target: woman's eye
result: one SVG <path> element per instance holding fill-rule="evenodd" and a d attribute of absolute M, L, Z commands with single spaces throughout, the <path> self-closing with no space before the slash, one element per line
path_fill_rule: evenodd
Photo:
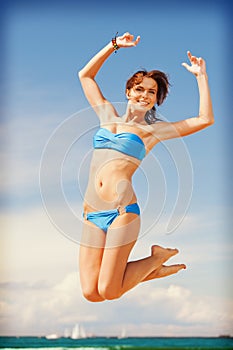
<path fill-rule="evenodd" d="M 142 92 L 144 90 L 142 88 L 138 87 L 136 87 L 135 90 L 138 91 Z"/>

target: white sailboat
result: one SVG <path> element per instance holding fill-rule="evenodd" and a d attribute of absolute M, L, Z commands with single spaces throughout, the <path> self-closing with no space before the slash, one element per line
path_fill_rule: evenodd
<path fill-rule="evenodd" d="M 120 335 L 119 334 L 118 339 L 122 339 L 126 338 L 126 330 L 127 329 L 123 328 Z"/>
<path fill-rule="evenodd" d="M 86 334 L 84 329 L 80 324 L 76 324 L 73 328 L 72 333 L 70 338 L 73 339 L 81 339 L 86 338 Z"/>
<path fill-rule="evenodd" d="M 46 339 L 51 340 L 59 339 L 60 338 L 57 334 L 53 333 L 55 334 L 50 334 L 45 336 Z"/>

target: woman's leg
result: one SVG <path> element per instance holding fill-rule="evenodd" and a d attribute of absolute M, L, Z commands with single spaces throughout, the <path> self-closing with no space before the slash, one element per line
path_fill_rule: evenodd
<path fill-rule="evenodd" d="M 83 293 L 84 297 L 88 300 L 94 302 L 99 302 L 105 300 L 100 295 L 98 291 L 98 285 L 99 275 L 102 259 L 106 237 L 106 234 L 100 229 L 93 224 L 88 222 L 84 222 L 81 242 L 79 252 L 79 262 L 80 280 Z"/>
<path fill-rule="evenodd" d="M 186 269 L 186 265 L 184 264 L 173 264 L 175 265 L 171 265 L 165 266 L 167 265 L 162 265 L 160 266 L 148 275 L 142 280 L 142 282 L 152 280 L 158 278 L 166 277 L 170 275 L 175 274 L 179 271 L 183 269 Z M 151 249 L 151 254 L 153 254 L 156 252 L 152 249 L 154 249 L 153 245 Z"/>
<path fill-rule="evenodd" d="M 151 280 L 158 278 L 161 278 L 169 276 L 173 274 L 175 274 L 179 271 L 183 269 L 186 269 L 186 265 L 184 264 L 174 264 L 176 265 L 172 265 L 168 266 L 162 265 L 147 276 L 141 281 L 143 282 Z"/>
<path fill-rule="evenodd" d="M 153 251 L 152 255 L 146 258 L 137 261 L 133 261 L 128 263 L 123 282 L 122 290 L 122 294 L 123 294 L 134 287 L 141 282 L 146 280 L 150 280 L 158 277 L 159 273 L 158 271 L 160 270 L 160 277 L 165 277 L 168 271 L 161 271 L 163 265 L 162 264 L 170 258 L 178 253 L 177 249 L 164 248 L 156 245 L 152 247 Z M 147 271 L 150 271 L 148 276 Z M 157 272 L 155 275 L 155 270 Z M 161 275 L 164 274 L 164 276 Z"/>
<path fill-rule="evenodd" d="M 113 223 L 109 229 L 107 235 L 105 249 L 103 254 L 98 286 L 99 294 L 105 299 L 114 299 L 118 298 L 123 294 L 134 287 L 141 282 L 150 274 L 159 267 L 172 256 L 178 253 L 178 250 L 174 249 L 166 249 L 155 245 L 152 249 L 152 255 L 143 259 L 136 261 L 128 262 L 129 255 L 136 241 L 140 227 L 140 217 L 134 214 L 128 213 L 119 216 Z"/>

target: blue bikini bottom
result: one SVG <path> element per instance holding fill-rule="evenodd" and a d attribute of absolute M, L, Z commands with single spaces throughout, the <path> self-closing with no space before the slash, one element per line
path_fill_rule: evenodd
<path fill-rule="evenodd" d="M 109 210 L 105 211 L 94 212 L 90 212 L 86 214 L 83 214 L 84 218 L 89 221 L 93 223 L 101 229 L 106 233 L 109 227 L 116 218 L 120 215 L 124 213 L 134 213 L 138 215 L 140 215 L 140 209 L 137 203 L 133 203 L 126 206 L 122 208 Z"/>

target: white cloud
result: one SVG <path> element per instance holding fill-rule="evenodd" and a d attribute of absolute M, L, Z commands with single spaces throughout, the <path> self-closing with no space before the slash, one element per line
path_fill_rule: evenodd
<path fill-rule="evenodd" d="M 138 287 L 133 291 L 124 296 L 120 300 L 95 304 L 85 301 L 82 296 L 77 272 L 72 272 L 52 286 L 32 290 L 26 283 L 20 293 L 14 289 L 2 285 L 1 292 L 3 300 L 2 305 L 2 317 L 0 325 L 3 333 L 14 329 L 17 334 L 43 334 L 56 332 L 62 335 L 65 328 L 71 329 L 76 322 L 84 324 L 88 333 L 94 333 L 98 335 L 105 335 L 118 334 L 122 327 L 126 328 L 128 335 L 187 335 L 187 330 L 189 335 L 217 335 L 219 330 L 227 331 L 232 321 L 231 311 L 232 305 L 228 300 L 193 295 L 191 291 L 181 286 L 172 284 L 167 287 L 159 287 L 152 283 Z"/>

